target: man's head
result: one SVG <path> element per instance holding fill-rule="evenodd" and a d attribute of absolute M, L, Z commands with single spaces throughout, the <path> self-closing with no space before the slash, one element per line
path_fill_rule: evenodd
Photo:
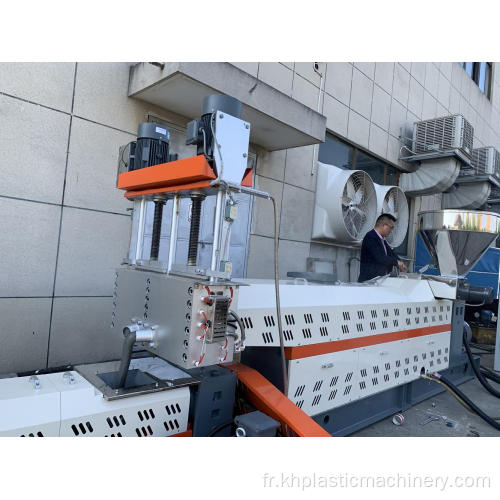
<path fill-rule="evenodd" d="M 384 213 L 377 218 L 375 227 L 377 231 L 382 237 L 386 238 L 391 232 L 394 227 L 395 223 L 397 219 L 391 214 Z"/>

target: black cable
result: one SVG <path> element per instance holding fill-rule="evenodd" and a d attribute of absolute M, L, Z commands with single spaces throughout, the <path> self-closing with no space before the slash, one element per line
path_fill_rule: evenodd
<path fill-rule="evenodd" d="M 233 421 L 230 421 L 223 424 L 222 424 L 211 430 L 207 437 L 212 437 L 216 435 L 216 434 L 230 425 L 233 425 Z"/>
<path fill-rule="evenodd" d="M 492 386 L 490 384 L 483 375 L 480 369 L 476 366 L 470 347 L 468 343 L 467 334 L 470 330 L 470 326 L 464 321 L 463 340 L 463 344 L 465 348 L 468 357 L 471 365 L 476 376 L 483 387 L 489 392 L 496 397 L 500 399 L 500 392 Z"/>
<path fill-rule="evenodd" d="M 246 338 L 245 326 L 244 326 L 243 322 L 237 313 L 230 309 L 229 314 L 232 315 L 238 324 L 240 329 L 241 341 L 241 345 L 244 346 Z"/>
<path fill-rule="evenodd" d="M 499 384 L 500 384 L 500 376 L 486 370 L 481 369 L 481 372 L 484 377 L 493 381 Z"/>
<path fill-rule="evenodd" d="M 443 375 L 436 377 L 431 375 L 430 379 L 438 380 L 447 386 L 451 390 L 460 398 L 481 418 L 493 427 L 498 430 L 500 430 L 500 423 L 496 421 L 488 415 L 476 405 L 461 391 L 449 380 Z"/>

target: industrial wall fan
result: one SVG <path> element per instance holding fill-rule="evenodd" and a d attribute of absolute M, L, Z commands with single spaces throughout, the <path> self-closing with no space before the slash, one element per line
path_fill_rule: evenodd
<path fill-rule="evenodd" d="M 373 228 L 377 215 L 377 200 L 374 185 L 371 178 L 366 172 L 359 170 L 346 170 L 330 165 L 318 162 L 316 198 L 315 202 L 312 237 L 314 239 L 344 243 L 358 244 L 369 230 Z"/>
<path fill-rule="evenodd" d="M 397 186 L 391 186 L 381 185 L 374 183 L 377 199 L 377 216 L 383 213 L 388 213 L 394 216 L 397 220 L 393 229 L 387 238 L 389 245 L 394 248 L 402 244 L 405 238 L 408 229 L 409 215 L 409 210 L 406 197 L 402 189 Z"/>

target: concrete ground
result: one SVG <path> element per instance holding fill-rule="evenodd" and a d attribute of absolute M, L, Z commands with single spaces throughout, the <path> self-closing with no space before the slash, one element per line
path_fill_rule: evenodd
<path fill-rule="evenodd" d="M 353 436 L 372 437 L 460 437 L 468 436 L 473 437 L 481 436 L 500 437 L 500 430 L 496 430 L 478 416 L 469 412 L 448 392 L 444 391 L 438 395 L 421 402 L 403 413 L 405 419 L 403 424 L 399 426 L 393 424 L 392 420 L 393 416 L 380 421 L 353 434 Z M 475 377 L 474 379 L 459 386 L 460 390 L 487 414 L 492 417 L 498 417 L 500 422 L 500 400 L 486 391 Z M 493 367 L 493 354 L 481 354 L 481 365 L 489 368 Z M 422 425 L 431 415 L 436 415 L 438 419 Z M 491 381 L 491 385 L 500 391 L 500 385 Z M 482 351 L 473 349 L 474 354 Z"/>

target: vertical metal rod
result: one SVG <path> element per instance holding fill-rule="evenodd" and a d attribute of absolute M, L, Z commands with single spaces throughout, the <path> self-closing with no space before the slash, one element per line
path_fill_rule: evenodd
<path fill-rule="evenodd" d="M 170 240 L 168 260 L 167 269 L 170 273 L 172 266 L 175 262 L 176 251 L 177 237 L 178 224 L 179 210 L 179 202 L 180 200 L 179 195 L 176 194 L 173 199 L 173 204 L 171 222 Z"/>
<path fill-rule="evenodd" d="M 214 222 L 213 244 L 211 260 L 211 265 L 210 269 L 213 271 L 218 271 L 219 267 L 221 238 L 222 221 L 223 211 L 223 204 L 225 196 L 224 190 L 220 189 L 217 193 Z"/>
<path fill-rule="evenodd" d="M 146 201 L 145 197 L 143 197 L 140 202 L 139 215 L 137 236 L 135 252 L 135 261 L 139 261 L 142 257 L 143 245 L 144 231 L 145 223 Z"/>

